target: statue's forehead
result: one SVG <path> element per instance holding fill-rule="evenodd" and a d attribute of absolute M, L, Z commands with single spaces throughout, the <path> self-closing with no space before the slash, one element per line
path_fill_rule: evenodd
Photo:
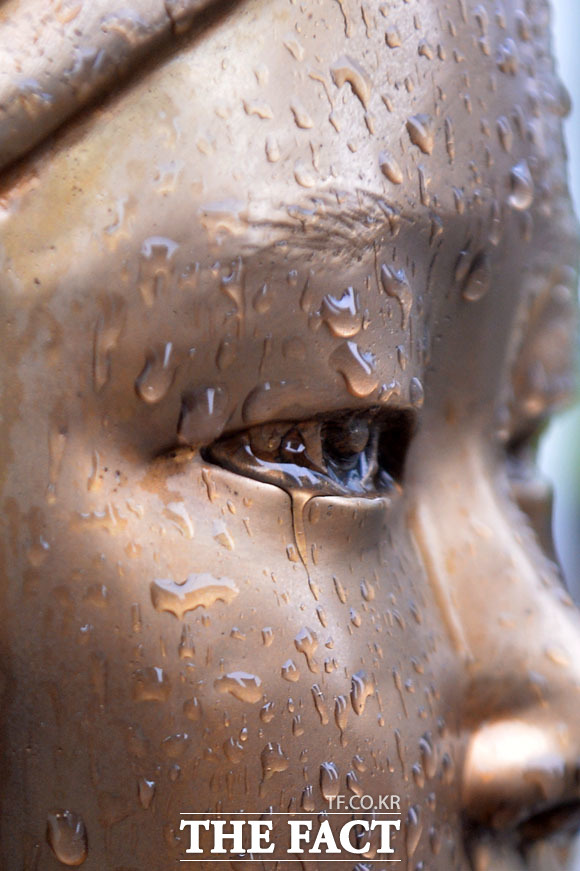
<path fill-rule="evenodd" d="M 316 148 L 316 139 L 331 130 L 354 157 L 351 162 L 363 166 L 371 150 L 391 185 L 417 183 L 418 168 L 423 164 L 424 186 L 439 160 L 447 164 L 448 185 L 465 184 L 464 170 L 468 169 L 476 184 L 498 140 L 507 153 L 518 134 L 541 138 L 540 108 L 561 110 L 561 97 L 552 76 L 548 42 L 547 4 L 542 0 L 520 4 L 453 0 L 421 3 L 398 0 L 374 4 L 350 0 L 304 3 L 219 2 L 138 2 L 132 12 L 108 0 L 35 16 L 37 0 L 4 7 L 0 29 L 5 31 L 1 60 L 4 73 L 0 135 L 4 162 L 24 152 L 92 99 L 121 84 L 131 90 L 145 76 L 177 56 L 185 62 L 192 106 L 198 109 L 199 95 L 234 115 L 234 99 L 257 121 L 270 121 L 261 132 L 292 112 L 298 130 L 296 155 L 299 159 L 304 141 Z M 166 94 L 181 102 L 180 76 L 173 68 Z M 312 155 L 296 173 L 306 183 L 319 181 L 311 171 Z M 267 156 L 274 159 L 277 148 L 272 132 Z M 319 176 L 332 168 L 319 156 Z M 375 153 L 379 138 L 385 136 L 385 153 Z M 143 64 L 137 77 L 128 74 L 139 63 Z"/>
<path fill-rule="evenodd" d="M 414 401 L 428 361 L 426 351 L 439 330 L 446 360 L 468 359 L 475 335 L 482 372 L 507 336 L 525 273 L 548 271 L 545 263 L 571 248 L 559 123 L 565 104 L 548 54 L 545 3 L 500 7 L 495 3 L 334 3 L 291 4 L 275 1 L 230 4 L 227 14 L 126 84 L 125 89 L 32 161 L 33 178 L 19 188 L 10 177 L 4 245 L 15 286 L 29 288 L 37 277 L 62 300 L 98 300 L 106 319 L 121 297 L 130 310 L 135 333 L 124 345 L 135 352 L 125 363 L 134 381 L 154 345 L 173 342 L 173 355 L 196 348 L 195 379 L 234 379 L 231 395 L 251 394 L 256 386 L 285 382 L 289 356 L 300 354 L 294 332 L 307 351 L 291 365 L 304 376 L 292 391 L 299 394 L 317 372 L 326 404 L 345 406 L 336 389 L 348 368 L 362 378 L 357 398 L 374 404 L 398 380 L 403 403 Z M 348 319 L 349 299 L 356 311 L 357 338 L 346 326 L 321 323 L 334 305 Z M 229 346 L 246 363 L 220 374 Z M 472 307 L 491 286 L 484 320 Z M 379 374 L 363 380 L 371 356 Z M 484 324 L 497 338 L 485 345 Z M 158 292 L 166 279 L 174 298 Z M 320 400 L 311 392 L 312 411 L 320 410 Z M 103 289 L 115 287 L 113 302 Z"/>

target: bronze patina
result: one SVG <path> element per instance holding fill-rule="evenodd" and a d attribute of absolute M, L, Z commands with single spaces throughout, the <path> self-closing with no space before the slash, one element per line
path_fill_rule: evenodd
<path fill-rule="evenodd" d="M 543 0 L 243 0 L 231 2 L 76 0 L 6 0 L 0 7 L 1 297 L 2 717 L 1 866 L 8 871 L 46 871 L 80 864 L 89 871 L 164 871 L 185 858 L 190 836 L 179 814 L 246 813 L 272 822 L 275 833 L 291 819 L 321 820 L 345 798 L 399 796 L 402 826 L 393 841 L 403 869 L 431 871 L 564 868 L 566 841 L 578 818 L 580 623 L 549 552 L 549 493 L 534 471 L 533 440 L 548 414 L 571 393 L 578 235 L 567 189 L 561 120 L 569 108 L 551 56 L 548 7 Z M 322 858 L 298 856 L 285 864 L 206 861 L 199 868 L 386 869 L 376 826 L 365 854 L 320 864 Z M 326 817 L 336 831 L 353 816 Z"/>

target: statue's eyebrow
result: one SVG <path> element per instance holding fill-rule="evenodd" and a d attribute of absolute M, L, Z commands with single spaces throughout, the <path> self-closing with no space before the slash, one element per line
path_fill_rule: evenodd
<path fill-rule="evenodd" d="M 241 0 L 133 0 L 129 9 L 114 0 L 92 0 L 75 4 L 47 4 L 45 0 L 12 0 L 0 8 L 0 169 L 22 157 L 88 104 L 130 79 L 132 72 L 155 52 L 165 53 L 173 49 L 182 36 L 188 37 L 213 24 Z"/>
<path fill-rule="evenodd" d="M 283 201 L 272 207 L 270 216 L 257 219 L 242 209 L 237 217 L 243 219 L 251 230 L 258 231 L 255 244 L 252 233 L 248 234 L 244 249 L 247 255 L 257 254 L 263 257 L 270 254 L 278 260 L 280 247 L 307 255 L 320 250 L 328 256 L 358 256 L 365 249 L 376 249 L 397 236 L 402 229 L 414 228 L 417 233 L 429 234 L 433 230 L 431 219 L 390 203 L 386 198 L 374 191 L 360 188 L 350 192 L 322 184 L 315 194 L 301 198 L 299 202 Z M 199 212 L 206 213 L 202 204 Z"/>

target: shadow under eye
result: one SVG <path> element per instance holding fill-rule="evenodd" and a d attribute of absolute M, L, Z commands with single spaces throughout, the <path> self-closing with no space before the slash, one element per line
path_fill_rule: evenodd
<path fill-rule="evenodd" d="M 278 486 L 288 491 L 300 490 L 315 495 L 366 496 L 370 498 L 401 489 L 405 459 L 415 426 L 415 415 L 413 411 L 396 409 L 371 409 L 364 412 L 347 412 L 302 422 L 279 422 L 263 424 L 216 441 L 202 451 L 203 458 L 232 472 Z"/>

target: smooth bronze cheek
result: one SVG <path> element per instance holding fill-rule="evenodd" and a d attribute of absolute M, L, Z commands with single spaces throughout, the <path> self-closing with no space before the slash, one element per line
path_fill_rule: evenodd
<path fill-rule="evenodd" d="M 532 443 L 543 421 L 572 391 L 577 235 L 566 184 L 560 119 L 568 108 L 550 56 L 548 8 L 543 1 L 236 2 L 60 3 L 6 0 L 0 14 L 1 57 L 8 74 L 0 102 L 2 256 L 2 628 L 0 632 L 2 689 L 1 867 L 41 871 L 81 865 L 89 871 L 162 871 L 193 854 L 187 820 L 216 820 L 221 812 L 271 824 L 278 852 L 255 861 L 265 868 L 384 869 L 392 857 L 409 871 L 563 869 L 580 808 L 580 623 L 549 552 L 549 498 L 534 469 Z M 304 819 L 336 841 L 343 852 L 288 856 L 289 822 Z M 212 855 L 200 868 L 249 868 L 248 857 Z M 401 822 L 388 855 L 379 825 L 388 815 Z M 340 841 L 353 814 L 369 824 Z"/>

